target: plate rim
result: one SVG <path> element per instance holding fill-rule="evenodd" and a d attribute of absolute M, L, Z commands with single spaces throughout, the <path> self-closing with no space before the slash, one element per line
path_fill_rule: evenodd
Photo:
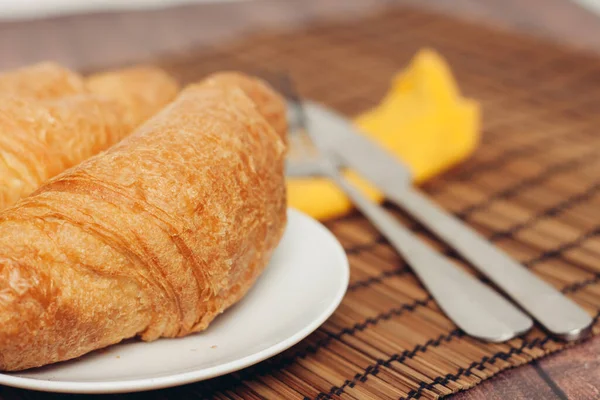
<path fill-rule="evenodd" d="M 328 236 L 332 244 L 332 250 L 336 252 L 340 260 L 339 268 L 343 274 L 340 278 L 341 283 L 332 301 L 315 319 L 292 335 L 272 345 L 265 349 L 242 358 L 234 360 L 212 367 L 153 378 L 139 378 L 113 382 L 101 381 L 96 382 L 58 381 L 20 377 L 0 372 L 0 385 L 10 386 L 16 388 L 46 392 L 82 394 L 103 394 L 136 392 L 161 389 L 198 382 L 230 373 L 256 364 L 280 353 L 298 343 L 320 327 L 336 310 L 346 294 L 350 278 L 349 261 L 345 250 L 333 233 L 320 222 L 300 211 L 292 208 L 287 208 L 288 220 L 293 213 L 298 217 L 307 221 L 316 229 Z"/>

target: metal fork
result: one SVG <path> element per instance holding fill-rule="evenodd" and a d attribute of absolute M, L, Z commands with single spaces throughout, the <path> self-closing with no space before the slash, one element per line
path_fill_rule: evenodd
<path fill-rule="evenodd" d="M 469 335 L 488 341 L 499 342 L 510 339 L 527 331 L 532 327 L 533 321 L 525 314 L 506 299 L 454 264 L 448 259 L 418 239 L 413 233 L 398 222 L 384 209 L 367 198 L 340 174 L 340 165 L 331 154 L 325 154 L 317 149 L 311 137 L 317 134 L 308 127 L 302 104 L 298 99 L 292 99 L 289 106 L 291 127 L 290 141 L 291 145 L 290 157 L 309 161 L 300 164 L 314 166 L 314 170 L 305 172 L 309 174 L 317 174 L 328 178 L 344 191 L 357 207 L 405 259 L 444 312 L 459 327 Z"/>

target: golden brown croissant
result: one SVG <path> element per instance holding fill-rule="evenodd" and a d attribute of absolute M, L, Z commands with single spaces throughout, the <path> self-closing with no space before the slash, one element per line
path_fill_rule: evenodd
<path fill-rule="evenodd" d="M 247 76 L 239 72 L 229 71 L 225 72 L 216 73 L 205 79 L 204 83 L 208 85 L 227 85 L 240 87 L 249 95 L 256 105 L 259 111 L 282 138 L 287 146 L 287 139 L 288 125 L 286 113 L 281 111 L 281 104 L 284 104 L 284 98 L 277 93 L 270 90 L 265 82 L 259 79 L 248 79 Z"/>
<path fill-rule="evenodd" d="M 0 214 L 0 370 L 18 370 L 69 359 L 137 335 L 148 341 L 163 337 L 182 336 L 205 329 L 216 316 L 243 297 L 266 265 L 283 232 L 286 221 L 286 203 L 283 171 L 284 141 L 260 113 L 247 93 L 226 81 L 196 84 L 184 90 L 176 100 L 117 145 L 54 178 L 33 194 Z M 285 106 L 273 91 L 262 84 L 261 98 L 272 101 L 281 116 L 285 113 Z"/>
<path fill-rule="evenodd" d="M 16 95 L 40 99 L 50 99 L 85 92 L 85 87 L 83 79 L 80 75 L 52 62 L 43 62 L 0 74 L 0 95 Z"/>
<path fill-rule="evenodd" d="M 179 89 L 178 85 L 170 75 L 157 67 L 145 66 L 137 66 L 119 70 L 100 73 L 89 76 L 86 80 L 85 84 L 88 91 L 116 101 L 124 112 L 123 118 L 129 130 L 133 129 L 160 110 L 166 104 L 175 98 Z"/>
<path fill-rule="evenodd" d="M 104 88 L 94 87 L 100 94 L 81 94 L 43 101 L 22 97 L 4 97 L 0 103 L 0 210 L 15 203 L 20 198 L 31 193 L 48 179 L 116 143 L 132 131 L 134 127 L 174 98 L 178 89 L 177 84 L 161 70 L 148 68 L 138 68 L 108 74 L 101 79 L 108 85 Z M 113 80 L 119 83 L 119 89 L 110 90 Z"/>

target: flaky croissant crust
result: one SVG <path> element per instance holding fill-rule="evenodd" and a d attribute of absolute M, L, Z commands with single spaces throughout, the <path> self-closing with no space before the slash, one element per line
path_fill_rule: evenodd
<path fill-rule="evenodd" d="M 67 77 L 74 74 L 53 64 L 41 64 L 0 76 L 0 210 L 12 205 L 19 199 L 31 193 L 50 178 L 113 145 L 130 133 L 137 126 L 170 102 L 177 95 L 178 85 L 174 79 L 160 69 L 152 67 L 134 67 L 91 76 L 85 82 L 87 88 L 84 93 L 84 82 L 73 79 L 81 84 L 81 93 L 73 94 Z M 51 89 L 54 94 L 64 94 L 56 98 L 33 98 L 30 94 L 47 95 Z"/>
<path fill-rule="evenodd" d="M 32 195 L 0 214 L 0 370 L 18 370 L 69 359 L 137 335 L 145 340 L 182 336 L 205 329 L 212 320 L 244 295 L 264 268 L 282 235 L 286 222 L 286 202 L 283 166 L 285 148 L 283 139 L 258 111 L 257 106 L 239 86 L 212 82 L 189 87 L 170 105 L 127 138 L 103 154 L 92 158 L 55 178 Z M 282 100 L 265 86 L 263 96 L 270 97 L 281 114 L 286 112 Z"/>

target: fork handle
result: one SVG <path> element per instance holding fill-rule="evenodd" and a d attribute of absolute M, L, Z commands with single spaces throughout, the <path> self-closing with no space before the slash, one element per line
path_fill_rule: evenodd
<path fill-rule="evenodd" d="M 553 287 L 539 278 L 459 220 L 436 205 L 417 189 L 412 187 L 387 189 L 388 199 L 402 207 L 461 255 L 536 319 L 550 332 L 566 340 L 574 340 L 585 334 L 592 323 L 592 319 L 588 313 Z"/>
<path fill-rule="evenodd" d="M 505 299 L 422 242 L 381 207 L 371 201 L 355 188 L 332 167 L 326 168 L 326 175 L 332 180 L 349 196 L 360 211 L 372 222 L 409 264 L 445 313 L 463 330 L 469 335 L 490 341 L 505 341 L 530 329 L 533 321 Z"/>

